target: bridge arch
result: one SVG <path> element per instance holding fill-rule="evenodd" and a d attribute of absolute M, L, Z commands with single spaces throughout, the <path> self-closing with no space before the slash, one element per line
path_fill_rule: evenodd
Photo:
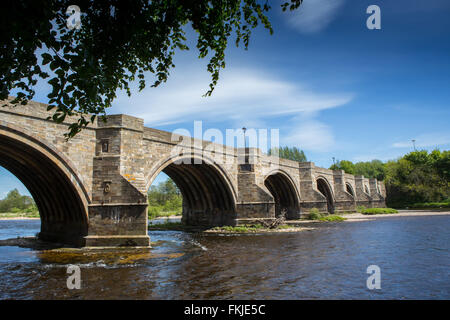
<path fill-rule="evenodd" d="M 266 176 L 264 180 L 264 184 L 273 196 L 275 203 L 275 216 L 277 217 L 281 215 L 284 209 L 286 211 L 286 219 L 296 219 L 300 218 L 299 197 L 299 193 L 295 184 L 289 174 L 281 170 L 275 170 L 270 173 Z"/>
<path fill-rule="evenodd" d="M 34 138 L 32 134 L 23 129 L 18 128 L 4 121 L 0 121 L 0 165 L 8 170 L 20 180 L 30 192 L 39 210 L 41 221 L 41 230 L 38 237 L 44 240 L 71 244 L 83 247 L 88 227 L 88 213 L 87 209 L 89 198 L 87 193 L 73 166 L 68 159 L 49 143 L 41 139 Z"/>
<path fill-rule="evenodd" d="M 334 198 L 331 186 L 330 185 L 326 178 L 322 177 L 318 177 L 316 181 L 318 191 L 326 198 L 327 202 L 327 211 L 331 214 L 335 213 L 334 212 Z"/>
<path fill-rule="evenodd" d="M 171 157 L 159 162 L 154 166 L 147 178 L 147 189 L 149 189 L 151 184 L 158 174 L 163 172 L 169 176 L 175 183 L 181 192 L 183 199 L 183 203 L 182 222 L 188 225 L 210 226 L 234 225 L 236 220 L 236 191 L 233 186 L 232 182 L 225 170 L 210 159 L 204 156 L 193 154 Z"/>

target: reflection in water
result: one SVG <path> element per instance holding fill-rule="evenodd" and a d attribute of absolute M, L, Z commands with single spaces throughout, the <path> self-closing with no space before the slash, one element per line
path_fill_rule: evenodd
<path fill-rule="evenodd" d="M 262 299 L 393 299 L 450 299 L 450 233 L 450 216 L 392 218 L 369 221 L 329 224 L 316 230 L 293 233 L 235 236 L 200 235 L 171 231 L 160 231 L 150 232 L 153 249 L 141 251 L 126 250 L 118 252 L 74 250 L 40 251 L 14 247 L 0 247 L 0 299 L 31 299 Z M 22 236 L 31 236 L 39 231 L 39 221 L 0 221 L 0 239 Z M 81 267 L 82 289 L 69 291 L 66 286 L 68 264 L 77 264 Z M 374 263 L 381 268 L 381 290 L 367 290 L 366 285 L 366 267 Z"/>

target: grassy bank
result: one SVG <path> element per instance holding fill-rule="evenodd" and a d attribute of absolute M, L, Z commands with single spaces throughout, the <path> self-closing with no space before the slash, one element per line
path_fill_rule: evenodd
<path fill-rule="evenodd" d="M 389 208 L 366 208 L 368 209 L 361 210 L 361 213 L 365 215 L 369 215 L 386 214 L 395 214 L 399 212 L 395 209 Z"/>
<path fill-rule="evenodd" d="M 271 229 L 259 224 L 255 224 L 253 225 L 228 226 L 216 227 L 215 227 L 210 230 L 213 231 L 219 232 L 236 233 L 249 233 L 271 231 L 277 230 L 290 229 L 294 227 L 284 224 L 280 225 L 273 229 Z"/>
<path fill-rule="evenodd" d="M 6 213 L 0 213 L 0 219 L 4 219 L 21 218 L 40 218 L 39 213 L 37 212 L 10 212 Z"/>
<path fill-rule="evenodd" d="M 148 230 L 167 230 L 184 231 L 190 229 L 190 228 L 184 225 L 180 222 L 166 222 L 164 223 L 163 223 L 151 225 L 148 226 Z"/>
<path fill-rule="evenodd" d="M 161 206 L 149 206 L 148 211 L 148 217 L 150 220 L 158 218 L 161 218 L 173 216 L 177 216 L 181 215 L 182 211 L 181 208 L 179 209 L 172 210 L 165 208 Z"/>
<path fill-rule="evenodd" d="M 314 208 L 312 208 L 308 216 L 308 220 L 313 220 L 325 222 L 338 222 L 345 221 L 346 219 L 338 215 L 333 214 L 329 215 L 324 214 L 319 212 L 318 209 Z"/>
<path fill-rule="evenodd" d="M 274 232 L 272 231 L 300 228 L 287 225 L 286 224 L 280 225 L 273 229 L 267 228 L 260 224 L 245 225 L 233 226 L 225 226 L 209 228 L 205 228 L 189 226 L 185 226 L 180 222 L 167 222 L 165 223 L 151 225 L 147 228 L 151 231 L 161 230 L 184 231 L 199 231 L 215 233 L 247 233 L 270 232 Z"/>
<path fill-rule="evenodd" d="M 444 202 L 437 202 L 417 203 L 413 204 L 407 208 L 410 209 L 450 209 L 450 201 L 446 201 Z"/>

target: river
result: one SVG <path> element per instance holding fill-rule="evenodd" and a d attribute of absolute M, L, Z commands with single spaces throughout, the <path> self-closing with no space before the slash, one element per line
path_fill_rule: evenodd
<path fill-rule="evenodd" d="M 425 217 L 397 217 L 357 222 L 327 223 L 314 230 L 295 233 L 226 236 L 193 234 L 170 231 L 150 231 L 153 249 L 143 253 L 103 252 L 54 252 L 7 246 L 0 247 L 0 299 L 450 299 L 450 216 L 429 216 Z M 0 239 L 35 235 L 40 229 L 40 220 L 2 220 L 0 224 Z M 66 269 L 69 264 L 78 264 L 81 269 L 81 289 L 67 290 L 66 281 L 68 276 Z M 381 289 L 369 290 L 366 285 L 368 265 L 378 265 L 381 271 Z"/>

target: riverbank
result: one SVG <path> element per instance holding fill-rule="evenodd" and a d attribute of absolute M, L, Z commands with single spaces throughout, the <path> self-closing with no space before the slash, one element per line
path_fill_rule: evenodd
<path fill-rule="evenodd" d="M 0 213 L 0 220 L 21 220 L 36 219 L 40 219 L 39 214 L 27 213 L 19 213 L 7 212 L 5 213 Z"/>
<path fill-rule="evenodd" d="M 267 233 L 301 232 L 315 229 L 323 226 L 327 226 L 331 224 L 346 222 L 356 222 L 398 217 L 430 216 L 443 215 L 450 215 L 450 210 L 446 211 L 418 210 L 399 210 L 398 213 L 382 214 L 374 214 L 370 215 L 358 213 L 339 214 L 345 220 L 339 221 L 325 221 L 304 219 L 294 220 L 288 220 L 276 228 L 270 229 L 257 224 L 251 225 L 245 225 L 233 227 L 218 227 L 205 229 L 204 228 L 185 226 L 181 224 L 181 216 L 172 217 L 169 219 L 157 219 L 154 224 L 150 224 L 149 231 L 167 231 L 169 230 L 176 231 L 197 232 L 207 234 L 244 234 Z"/>
<path fill-rule="evenodd" d="M 366 214 L 357 213 L 343 214 L 342 217 L 346 218 L 346 221 L 349 222 L 367 220 L 382 219 L 386 218 L 405 217 L 433 216 L 450 215 L 450 210 L 445 211 L 435 210 L 437 211 L 429 210 L 398 210 L 398 213 L 388 214 L 364 215 Z"/>
<path fill-rule="evenodd" d="M 450 208 L 445 210 L 398 210 L 398 213 L 390 214 L 381 214 L 367 215 L 359 213 L 355 213 L 339 214 L 338 215 L 346 219 L 345 221 L 349 222 L 354 221 L 360 221 L 361 219 L 368 220 L 379 218 L 399 217 L 422 216 L 445 215 L 450 215 Z M 155 226 L 158 224 L 163 224 L 167 222 L 177 222 L 181 221 L 182 216 L 168 216 L 170 217 L 158 218 L 150 221 L 151 226 Z M 0 213 L 0 220 L 39 220 L 39 217 L 21 216 L 6 216 Z M 301 223 L 315 222 L 319 222 L 315 220 L 299 219 L 301 220 L 288 220 L 287 223 L 296 223 L 303 222 Z M 152 225 L 152 221 L 156 221 L 156 223 Z"/>
<path fill-rule="evenodd" d="M 40 218 L 38 217 L 0 217 L 0 220 L 40 220 Z"/>

